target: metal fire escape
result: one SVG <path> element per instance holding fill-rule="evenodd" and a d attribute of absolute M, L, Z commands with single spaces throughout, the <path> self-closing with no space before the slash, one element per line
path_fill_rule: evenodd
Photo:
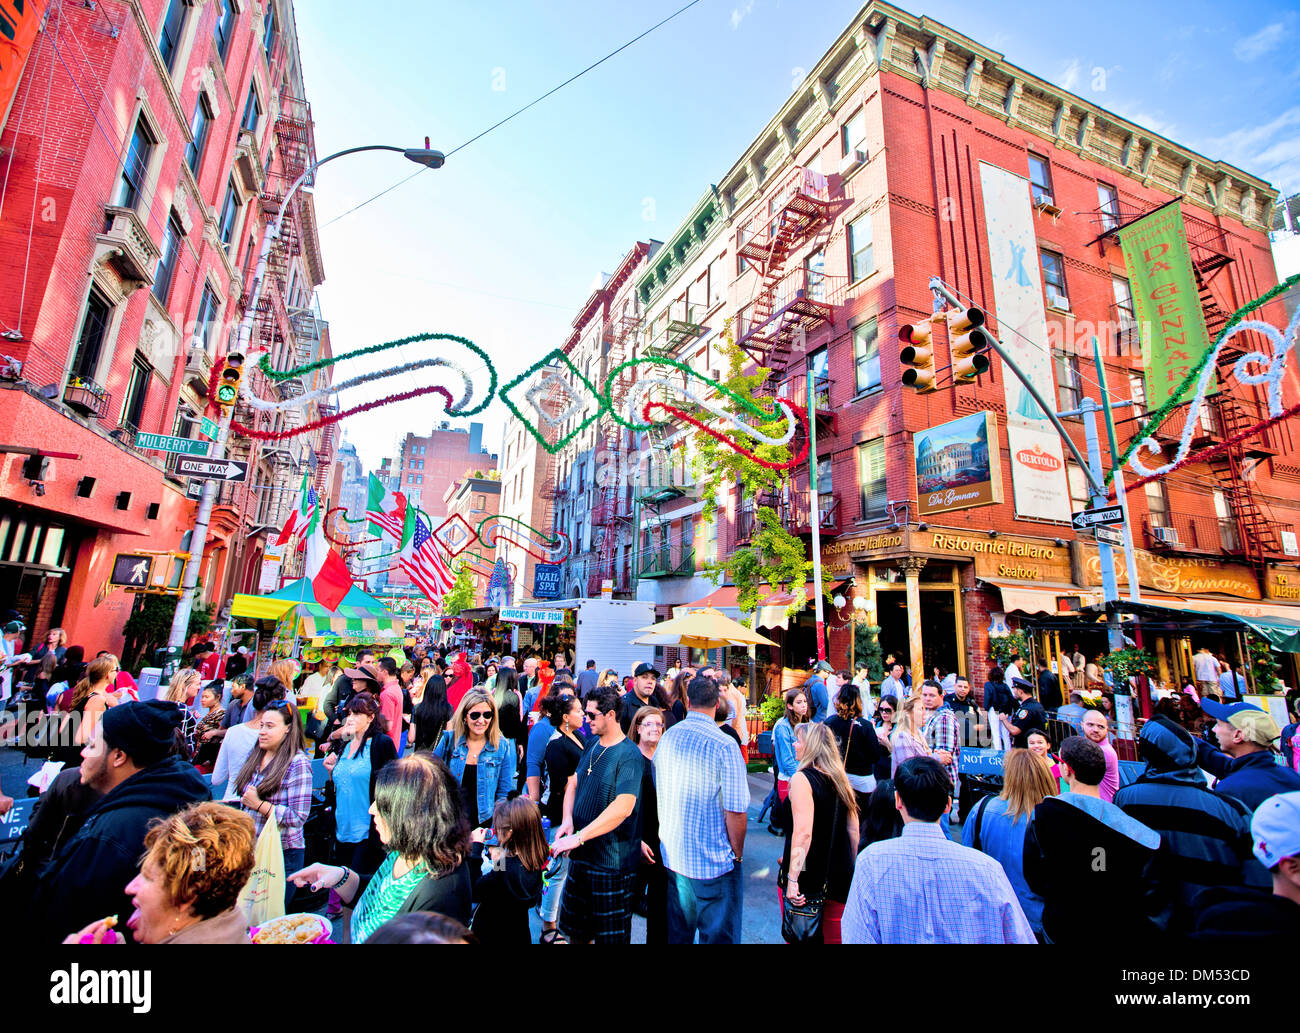
<path fill-rule="evenodd" d="M 1268 432 L 1239 442 L 1208 460 L 1236 527 L 1235 542 L 1224 541 L 1225 551 L 1239 553 L 1263 579 L 1270 556 L 1284 553 L 1279 524 L 1262 508 L 1250 481 L 1254 465 L 1277 454 L 1273 436 Z M 1225 232 L 1214 224 L 1184 211 L 1183 220 L 1209 339 L 1212 343 L 1226 326 L 1229 317 L 1211 287 L 1217 273 L 1233 262 Z M 1210 402 L 1216 436 L 1225 442 L 1266 417 L 1252 401 L 1236 397 L 1222 387 Z M 1098 238 L 1104 255 L 1107 240 L 1117 245 L 1119 230 L 1147 214 L 1155 205 L 1140 207 L 1121 201 L 1108 210 L 1091 213 L 1102 222 L 1103 232 Z M 1254 331 L 1239 334 L 1220 351 L 1215 364 L 1222 382 L 1230 372 L 1239 357 L 1259 346 L 1251 341 Z"/>
<path fill-rule="evenodd" d="M 737 341 L 755 361 L 778 372 L 785 367 L 798 334 L 833 319 L 833 306 L 824 299 L 824 275 L 800 268 L 788 272 L 787 260 L 820 230 L 829 228 L 831 207 L 825 178 L 811 169 L 795 168 L 768 200 L 767 213 L 756 216 L 739 231 L 737 254 L 758 268 L 760 282 Z"/>
<path fill-rule="evenodd" d="M 631 450 L 624 448 L 624 431 L 614 420 L 603 422 L 606 481 L 600 501 L 593 510 L 592 526 L 599 531 L 596 560 L 587 579 L 587 595 L 596 597 L 601 591 L 604 581 L 610 581 L 615 592 L 623 593 L 631 590 L 630 567 L 618 565 L 618 549 L 625 528 L 630 527 L 632 520 L 622 473 L 626 452 L 629 459 Z M 605 330 L 604 340 L 607 346 L 605 371 L 611 371 L 630 358 L 631 347 L 642 325 L 641 316 L 624 315 L 610 321 Z M 610 402 L 615 412 L 622 406 L 633 379 L 630 371 L 623 370 L 612 386 Z"/>

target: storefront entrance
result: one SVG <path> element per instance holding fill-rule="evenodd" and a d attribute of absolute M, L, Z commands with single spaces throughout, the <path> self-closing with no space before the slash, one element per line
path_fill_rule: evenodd
<path fill-rule="evenodd" d="M 938 590 L 923 587 L 920 595 L 923 665 L 926 677 L 930 677 L 936 666 L 944 673 L 955 671 L 965 673 L 958 638 L 959 623 L 955 593 L 951 590 Z M 907 600 L 905 590 L 892 588 L 876 590 L 877 621 L 881 629 L 878 637 L 884 658 L 892 654 L 910 671 L 912 666 L 909 643 Z"/>

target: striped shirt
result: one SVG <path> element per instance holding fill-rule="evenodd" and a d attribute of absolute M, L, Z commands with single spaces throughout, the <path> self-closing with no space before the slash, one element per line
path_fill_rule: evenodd
<path fill-rule="evenodd" d="M 749 805 L 749 791 L 744 760 L 735 740 L 725 735 L 707 715 L 692 712 L 665 732 L 654 755 L 653 764 L 664 863 L 669 870 L 691 879 L 713 879 L 732 871 L 736 858 L 727 835 L 725 812 L 746 813 Z"/>
<path fill-rule="evenodd" d="M 985 944 L 1036 943 L 1036 938 L 1002 866 L 997 860 L 947 839 L 937 823 L 915 821 L 905 824 L 901 837 L 872 844 L 859 854 L 842 921 L 842 942 L 884 944 L 939 943 Z"/>
<path fill-rule="evenodd" d="M 305 752 L 299 751 L 293 758 L 281 781 L 279 788 L 269 799 L 263 800 L 272 804 L 281 836 L 281 844 L 285 850 L 305 847 L 304 827 L 311 805 L 312 772 L 310 760 Z M 250 811 L 255 823 L 255 834 L 260 835 L 268 817 L 259 810 Z M 265 771 L 258 769 L 248 784 L 255 788 L 260 785 Z"/>

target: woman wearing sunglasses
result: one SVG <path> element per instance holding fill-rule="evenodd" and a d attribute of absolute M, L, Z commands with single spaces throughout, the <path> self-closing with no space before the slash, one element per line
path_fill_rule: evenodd
<path fill-rule="evenodd" d="M 872 721 L 882 751 L 877 756 L 874 766 L 874 773 L 877 783 L 892 778 L 891 765 L 891 743 L 898 704 L 897 696 L 890 694 L 880 696 Z"/>
<path fill-rule="evenodd" d="M 303 866 L 305 844 L 304 827 L 311 805 L 312 770 L 305 748 L 303 727 L 295 707 L 283 698 L 267 704 L 261 716 L 257 742 L 240 770 L 236 783 L 242 805 L 253 816 L 258 836 L 269 817 L 274 813 L 280 832 L 285 872 L 297 871 Z M 286 884 L 286 910 L 294 886 Z"/>
<path fill-rule="evenodd" d="M 472 828 L 489 826 L 497 802 L 506 799 L 515 786 L 516 764 L 516 747 L 514 742 L 501 734 L 498 713 L 491 695 L 480 688 L 467 691 L 453 713 L 451 729 L 443 733 L 434 753 L 447 763 L 460 787 L 461 800 Z"/>

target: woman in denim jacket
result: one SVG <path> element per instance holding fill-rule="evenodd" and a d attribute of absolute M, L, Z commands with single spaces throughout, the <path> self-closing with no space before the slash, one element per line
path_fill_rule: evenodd
<path fill-rule="evenodd" d="M 490 825 L 496 803 L 506 799 L 515 786 L 517 756 L 515 742 L 501 735 L 498 713 L 491 694 L 476 688 L 467 692 L 453 713 L 451 730 L 444 732 L 434 753 L 447 763 L 458 783 L 466 815 L 472 827 L 486 827 Z"/>
<path fill-rule="evenodd" d="M 776 772 L 776 790 L 779 802 L 784 804 L 788 796 L 790 779 L 799 766 L 795 748 L 795 732 L 798 725 L 809 721 L 810 709 L 808 696 L 803 688 L 792 688 L 785 693 L 785 715 L 776 722 L 773 728 L 773 738 Z M 773 821 L 768 830 L 774 834 L 781 834 L 778 826 L 785 820 L 781 815 L 789 810 L 784 807 L 773 807 Z"/>

